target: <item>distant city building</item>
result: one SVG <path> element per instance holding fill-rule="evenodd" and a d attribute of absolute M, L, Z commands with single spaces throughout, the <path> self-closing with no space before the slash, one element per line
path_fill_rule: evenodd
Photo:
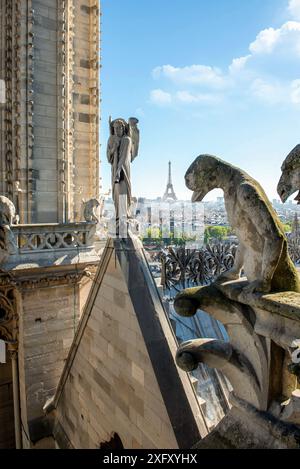
<path fill-rule="evenodd" d="M 292 236 L 291 236 L 297 243 L 300 239 L 300 231 L 298 215 L 296 212 L 294 218 L 292 225 Z"/>

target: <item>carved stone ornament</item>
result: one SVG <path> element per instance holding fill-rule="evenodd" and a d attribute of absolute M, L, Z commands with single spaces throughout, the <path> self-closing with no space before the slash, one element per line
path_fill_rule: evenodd
<path fill-rule="evenodd" d="M 17 342 L 18 338 L 18 315 L 16 306 L 15 289 L 9 286 L 5 287 L 1 287 L 0 290 L 0 339 L 6 342 L 13 343 Z"/>
<path fill-rule="evenodd" d="M 242 170 L 214 156 L 208 155 L 200 155 L 188 169 L 185 177 L 187 187 L 194 192 L 192 200 L 195 202 L 203 200 L 207 193 L 216 188 L 223 189 L 225 204 L 229 222 L 238 237 L 239 245 L 236 253 L 234 265 L 230 270 L 219 277 L 219 281 L 239 279 L 243 270 L 250 284 L 244 287 L 249 292 L 261 292 L 265 293 L 277 291 L 289 291 L 300 292 L 300 281 L 299 276 L 288 254 L 288 245 L 283 226 L 260 184 Z"/>
<path fill-rule="evenodd" d="M 289 197 L 297 191 L 299 191 L 295 199 L 300 205 L 300 143 L 292 150 L 286 158 L 281 167 L 282 173 L 280 180 L 278 184 L 277 191 L 283 203 L 285 203 Z"/>

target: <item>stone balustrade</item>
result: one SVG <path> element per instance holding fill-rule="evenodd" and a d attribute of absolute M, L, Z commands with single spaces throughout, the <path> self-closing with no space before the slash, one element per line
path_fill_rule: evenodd
<path fill-rule="evenodd" d="M 79 223 L 57 224 L 59 223 L 43 224 L 13 225 L 11 228 L 14 235 L 19 254 L 26 254 L 34 251 L 57 250 L 61 249 L 65 250 L 82 249 L 93 246 L 93 235 L 95 231 L 95 223 L 79 222 Z"/>

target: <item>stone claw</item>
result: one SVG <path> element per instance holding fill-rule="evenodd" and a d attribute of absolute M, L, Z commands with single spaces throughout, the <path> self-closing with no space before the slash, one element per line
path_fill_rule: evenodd
<path fill-rule="evenodd" d="M 244 292 L 247 293 L 269 293 L 271 290 L 271 286 L 269 282 L 264 281 L 260 280 L 258 280 L 251 282 L 249 285 L 244 288 Z"/>

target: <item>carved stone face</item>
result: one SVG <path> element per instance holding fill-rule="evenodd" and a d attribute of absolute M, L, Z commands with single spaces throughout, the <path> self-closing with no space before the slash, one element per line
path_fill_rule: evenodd
<path fill-rule="evenodd" d="M 193 191 L 192 202 L 202 201 L 205 196 L 212 190 L 219 187 L 217 175 L 218 159 L 212 156 L 208 155 L 200 155 L 194 162 L 187 171 L 185 177 L 186 186 Z"/>
<path fill-rule="evenodd" d="M 282 202 L 285 203 L 290 196 L 297 190 L 297 188 L 293 189 L 290 179 L 289 175 L 290 174 L 286 173 L 284 175 L 283 173 L 278 184 L 277 189 L 278 195 L 279 195 Z"/>
<path fill-rule="evenodd" d="M 277 191 L 283 203 L 285 203 L 289 197 L 300 189 L 300 145 L 297 145 L 288 156 L 284 162 L 282 166 L 282 175 L 279 182 L 277 187 Z M 295 200 L 297 200 L 300 204 L 300 191 Z"/>
<path fill-rule="evenodd" d="M 120 122 L 115 122 L 113 126 L 114 130 L 114 134 L 118 137 L 121 138 L 124 134 L 124 127 L 122 123 Z"/>

